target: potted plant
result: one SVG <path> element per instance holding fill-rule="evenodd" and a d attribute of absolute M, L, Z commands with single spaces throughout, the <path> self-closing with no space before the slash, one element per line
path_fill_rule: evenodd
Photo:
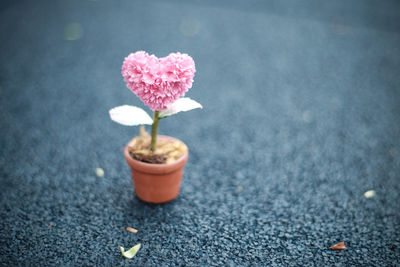
<path fill-rule="evenodd" d="M 177 197 L 180 188 L 184 166 L 188 158 L 188 148 L 182 141 L 168 136 L 158 135 L 159 120 L 177 113 L 203 107 L 199 103 L 189 98 L 182 97 L 192 86 L 195 69 L 194 61 L 188 54 L 172 53 L 166 57 L 160 59 L 143 51 L 138 51 L 125 58 L 122 67 L 122 75 L 129 89 L 146 105 L 154 112 L 152 118 L 141 108 L 133 106 L 125 105 L 114 108 L 109 111 L 112 120 L 123 125 L 132 126 L 142 125 L 140 135 L 133 138 L 124 148 L 124 156 L 131 169 L 136 195 L 145 202 L 158 203 L 168 202 Z M 143 125 L 151 125 L 151 135 L 146 132 Z"/>

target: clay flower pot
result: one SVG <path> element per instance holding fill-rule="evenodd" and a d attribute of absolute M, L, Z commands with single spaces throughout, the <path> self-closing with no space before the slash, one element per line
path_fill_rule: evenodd
<path fill-rule="evenodd" d="M 142 162 L 132 158 L 128 150 L 128 146 L 125 146 L 124 151 L 124 155 L 127 162 L 131 169 L 134 186 L 137 197 L 145 202 L 156 203 L 164 203 L 173 200 L 178 196 L 180 189 L 184 166 L 188 158 L 188 151 L 185 152 L 183 156 L 174 162 L 167 164 L 154 164 Z M 170 139 L 177 140 L 177 139 L 171 137 L 158 135 L 158 138 Z"/>

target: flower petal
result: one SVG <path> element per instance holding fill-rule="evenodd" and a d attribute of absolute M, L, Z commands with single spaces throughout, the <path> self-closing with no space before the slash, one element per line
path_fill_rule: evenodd
<path fill-rule="evenodd" d="M 193 58 L 186 54 L 176 53 L 172 53 L 166 57 L 160 59 L 143 51 L 138 51 L 125 58 L 122 66 L 121 73 L 129 89 L 140 98 L 142 102 L 152 110 L 160 111 L 165 109 L 180 97 L 183 97 L 188 90 L 192 87 L 194 75 L 196 71 Z"/>
<path fill-rule="evenodd" d="M 178 113 L 178 112 L 187 111 L 198 108 L 202 108 L 201 104 L 189 98 L 180 98 L 170 105 L 167 109 L 160 111 L 159 116 L 161 118 L 162 118 Z"/>
<path fill-rule="evenodd" d="M 110 116 L 112 120 L 120 124 L 128 126 L 145 125 L 151 125 L 153 122 L 152 118 L 142 109 L 134 106 L 124 105 L 123 106 L 119 106 L 114 108 L 109 111 Z"/>

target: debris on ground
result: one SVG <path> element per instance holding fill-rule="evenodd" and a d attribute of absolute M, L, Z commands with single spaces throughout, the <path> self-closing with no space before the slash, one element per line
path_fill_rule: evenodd
<path fill-rule="evenodd" d="M 141 246 L 140 242 L 139 244 L 136 245 L 127 251 L 125 251 L 124 247 L 121 246 L 120 249 L 122 254 L 125 258 L 129 258 L 130 259 L 132 258 L 136 255 L 139 250 Z"/>
<path fill-rule="evenodd" d="M 334 250 L 342 250 L 346 249 L 346 247 L 344 243 L 345 242 L 341 242 L 339 243 L 334 245 L 329 248 L 329 249 Z"/>
<path fill-rule="evenodd" d="M 364 194 L 364 197 L 367 198 L 371 198 L 375 197 L 376 193 L 376 191 L 374 190 L 368 190 L 370 191 L 366 191 Z"/>
<path fill-rule="evenodd" d="M 101 168 L 97 168 L 96 167 L 95 172 L 98 178 L 99 177 L 100 178 L 104 176 L 104 170 Z"/>
<path fill-rule="evenodd" d="M 139 231 L 137 229 L 130 227 L 126 227 L 126 230 L 133 233 L 137 233 Z"/>

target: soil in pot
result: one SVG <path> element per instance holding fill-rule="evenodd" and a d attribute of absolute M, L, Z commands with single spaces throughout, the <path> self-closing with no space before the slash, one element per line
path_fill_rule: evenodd
<path fill-rule="evenodd" d="M 178 140 L 174 139 L 166 139 L 158 138 L 157 143 L 156 150 L 151 152 L 150 148 L 151 142 L 151 137 L 145 130 L 143 126 L 140 129 L 140 136 L 134 137 L 128 144 L 128 151 L 132 158 L 142 162 L 154 164 L 168 164 L 174 162 L 183 156 L 188 149 L 186 145 L 182 142 Z"/>

